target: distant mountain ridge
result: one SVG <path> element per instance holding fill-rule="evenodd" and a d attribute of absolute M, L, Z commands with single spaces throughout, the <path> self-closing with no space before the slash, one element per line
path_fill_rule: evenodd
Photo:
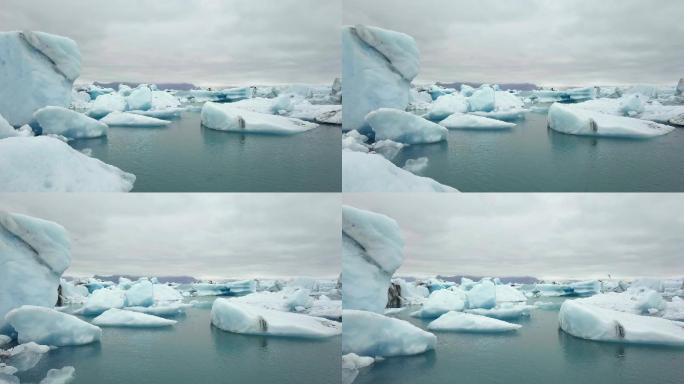
<path fill-rule="evenodd" d="M 497 83 L 501 90 L 511 90 L 528 91 L 540 89 L 537 85 L 532 83 Z M 438 85 L 442 87 L 449 88 L 460 89 L 462 84 L 465 84 L 476 88 L 480 86 L 485 83 L 465 82 L 453 82 L 449 83 L 437 82 L 437 86 Z"/>
<path fill-rule="evenodd" d="M 513 283 L 520 284 L 534 284 L 540 282 L 536 277 L 528 276 L 502 276 L 498 277 L 501 282 L 505 284 Z M 481 279 L 486 276 L 461 275 L 449 276 L 444 276 L 438 275 L 437 278 L 446 281 L 450 281 L 460 283 L 463 277 L 476 281 L 482 280 Z"/>

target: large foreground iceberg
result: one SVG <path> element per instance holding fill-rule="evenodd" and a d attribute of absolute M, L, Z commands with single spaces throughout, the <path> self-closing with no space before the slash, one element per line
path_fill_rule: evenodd
<path fill-rule="evenodd" d="M 433 349 L 437 340 L 436 336 L 417 327 L 406 321 L 385 316 L 371 312 L 345 309 L 343 313 L 343 323 L 344 331 L 342 337 L 342 354 L 353 353 L 364 356 L 397 356 L 418 354 Z"/>
<path fill-rule="evenodd" d="M 13 214 L 0 211 L 0 333 L 6 333 L 9 329 L 5 316 L 11 309 L 26 305 L 32 305 L 50 307 L 56 305 L 61 274 L 70 266 L 70 243 L 66 230 L 58 224 L 40 219 L 18 214 Z"/>
<path fill-rule="evenodd" d="M 375 133 L 375 140 L 390 140 L 406 144 L 412 144 L 433 143 L 446 140 L 448 130 L 442 126 L 417 115 L 397 109 L 385 108 L 381 108 L 369 113 L 366 117 L 366 121 Z"/>
<path fill-rule="evenodd" d="M 466 313 L 452 311 L 445 314 L 428 324 L 428 329 L 436 331 L 471 332 L 491 333 L 513 331 L 522 327 L 520 325 L 476 314 Z"/>
<path fill-rule="evenodd" d="M 97 159 L 89 157 L 80 152 L 75 150 L 65 143 L 52 137 L 11 137 L 0 141 L 0 191 L 11 192 L 127 192 L 132 189 L 135 178 L 134 174 L 127 173 L 114 166 L 105 163 Z"/>
<path fill-rule="evenodd" d="M 89 138 L 93 138 L 107 135 L 108 126 L 104 123 L 80 113 L 61 107 L 50 106 L 39 109 L 34 115 L 36 120 L 41 126 L 43 134 L 54 134 L 74 139 Z"/>
<path fill-rule="evenodd" d="M 20 126 L 31 122 L 35 111 L 46 106 L 55 106 L 68 107 L 71 102 L 71 95 L 73 82 L 80 74 L 80 53 L 75 42 L 68 38 L 49 34 L 42 32 L 25 31 L 21 32 L 0 32 L 0 114 L 4 116 L 11 125 Z"/>
<path fill-rule="evenodd" d="M 226 105 L 210 102 L 204 104 L 201 113 L 201 117 L 202 125 L 208 128 L 216 130 L 246 133 L 257 133 L 287 135 L 294 134 L 307 131 L 317 127 L 316 124 L 293 118 L 253 112 Z"/>
<path fill-rule="evenodd" d="M 343 84 L 342 91 L 344 103 L 343 114 L 343 130 L 359 130 L 363 133 L 368 133 L 365 118 L 368 113 L 379 108 L 393 108 L 404 110 L 408 106 L 410 82 L 417 76 L 419 69 L 419 53 L 414 38 L 405 34 L 368 26 L 359 25 L 344 27 L 342 31 L 342 74 Z"/>
<path fill-rule="evenodd" d="M 342 328 L 340 323 L 322 318 L 299 314 L 266 309 L 248 304 L 234 302 L 227 299 L 216 299 L 212 307 L 211 314 L 211 321 L 214 326 L 226 331 L 245 334 L 299 337 L 304 338 L 326 338 L 341 334 Z"/>
<path fill-rule="evenodd" d="M 431 178 L 418 176 L 395 165 L 381 155 L 342 150 L 342 192 L 457 192 L 457 190 L 449 186 L 441 184 Z"/>
<path fill-rule="evenodd" d="M 387 304 L 390 281 L 393 274 L 403 261 L 403 239 L 398 224 L 387 216 L 354 208 L 349 206 L 342 206 L 342 273 L 341 277 L 343 294 L 342 300 L 344 309 L 355 309 L 382 313 Z"/>
<path fill-rule="evenodd" d="M 550 128 L 563 133 L 577 135 L 622 137 L 631 138 L 648 138 L 663 135 L 669 133 L 676 128 L 674 127 L 634 118 L 610 115 L 598 112 L 591 111 L 564 104 L 554 103 L 550 108 L 548 114 L 548 123 Z"/>
<path fill-rule="evenodd" d="M 88 344 L 100 340 L 101 336 L 101 329 L 74 316 L 48 308 L 26 305 L 11 311 L 7 314 L 6 319 L 17 332 L 19 343 L 33 342 L 55 346 L 68 346 Z"/>
<path fill-rule="evenodd" d="M 112 308 L 107 310 L 92 320 L 92 323 L 99 326 L 118 327 L 128 327 L 149 328 L 169 326 L 176 324 L 176 320 L 171 320 L 148 314 L 132 311 L 114 308 Z"/>
<path fill-rule="evenodd" d="M 559 314 L 559 323 L 562 330 L 576 337 L 593 340 L 614 342 L 684 346 L 684 327 L 679 323 L 657 317 L 643 316 L 601 308 L 593 305 L 584 303 L 580 300 L 567 300 L 562 304 Z"/>

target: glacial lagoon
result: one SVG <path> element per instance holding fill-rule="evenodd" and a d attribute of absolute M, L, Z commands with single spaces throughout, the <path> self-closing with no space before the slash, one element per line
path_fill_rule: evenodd
<path fill-rule="evenodd" d="M 681 348 L 607 343 L 579 339 L 562 332 L 558 326 L 558 310 L 534 309 L 529 317 L 511 321 L 523 325 L 520 329 L 512 333 L 490 334 L 436 332 L 437 344 L 434 350 L 415 356 L 387 358 L 361 370 L 354 384 L 386 383 L 450 383 L 507 384 L 514 383 L 537 384 L 571 384 L 582 383 L 627 384 L 657 383 L 662 384 L 680 384 L 684 375 L 684 352 Z M 420 307 L 410 307 L 393 316 L 405 320 L 425 330 L 430 320 L 413 318 L 408 315 Z M 552 301 L 560 303 L 564 298 L 543 297 L 529 300 L 530 305 L 536 301 Z"/>

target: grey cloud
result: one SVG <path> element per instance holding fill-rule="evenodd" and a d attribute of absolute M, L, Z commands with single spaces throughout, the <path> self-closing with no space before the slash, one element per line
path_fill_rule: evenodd
<path fill-rule="evenodd" d="M 680 214 L 684 209 L 684 197 L 677 194 L 468 194 L 455 195 L 368 194 L 344 195 L 345 204 L 381 213 L 397 220 L 406 241 L 405 261 L 398 273 L 410 275 L 465 274 L 503 276 L 520 275 L 554 278 L 602 278 L 610 274 L 614 277 L 663 276 L 684 276 L 684 265 L 681 261 L 684 250 L 684 219 Z"/>

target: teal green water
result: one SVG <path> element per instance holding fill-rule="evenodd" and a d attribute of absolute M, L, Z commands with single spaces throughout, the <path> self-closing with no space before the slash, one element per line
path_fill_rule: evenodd
<path fill-rule="evenodd" d="M 684 349 L 594 342 L 576 338 L 558 330 L 558 311 L 533 310 L 529 318 L 517 322 L 524 326 L 515 333 L 493 335 L 437 332 L 438 341 L 435 351 L 409 357 L 388 358 L 362 370 L 354 384 L 387 383 L 397 384 L 412 383 L 543 384 L 642 384 L 646 383 L 677 384 L 684 382 Z M 429 322 L 409 317 L 410 310 L 405 310 L 399 317 L 424 329 Z M 561 299 L 542 298 L 541 301 L 556 301 Z"/>
<path fill-rule="evenodd" d="M 403 149 L 393 161 L 397 166 L 403 166 L 408 158 L 429 157 L 429 164 L 423 175 L 466 192 L 603 192 L 658 191 L 667 192 L 684 191 L 684 178 L 681 173 L 684 168 L 684 128 L 679 128 L 666 135 L 646 140 L 610 138 L 596 138 L 562 134 L 547 128 L 546 113 L 528 113 L 525 120 L 518 122 L 518 126 L 506 131 L 449 130 L 448 142 L 425 145 L 414 145 Z"/>
<path fill-rule="evenodd" d="M 315 129 L 291 136 L 281 136 L 257 134 L 245 134 L 217 131 L 201 127 L 199 112 L 184 112 L 180 120 L 175 120 L 167 127 L 147 128 L 111 127 L 106 138 L 76 140 L 69 143 L 76 149 L 92 148 L 92 156 L 137 176 L 133 192 L 339 192 L 341 188 L 341 130 L 339 126 L 322 125 Z"/>
<path fill-rule="evenodd" d="M 210 309 L 188 308 L 186 316 L 177 317 L 178 323 L 172 327 L 152 329 L 118 328 L 104 328 L 101 342 L 84 346 L 59 348 L 48 352 L 38 365 L 20 376 L 22 382 L 39 382 L 49 369 L 70 365 L 76 368 L 74 384 L 169 383 L 217 383 L 338 384 L 340 379 L 340 337 L 323 340 L 308 340 L 288 338 L 239 335 L 219 330 L 210 324 Z"/>

